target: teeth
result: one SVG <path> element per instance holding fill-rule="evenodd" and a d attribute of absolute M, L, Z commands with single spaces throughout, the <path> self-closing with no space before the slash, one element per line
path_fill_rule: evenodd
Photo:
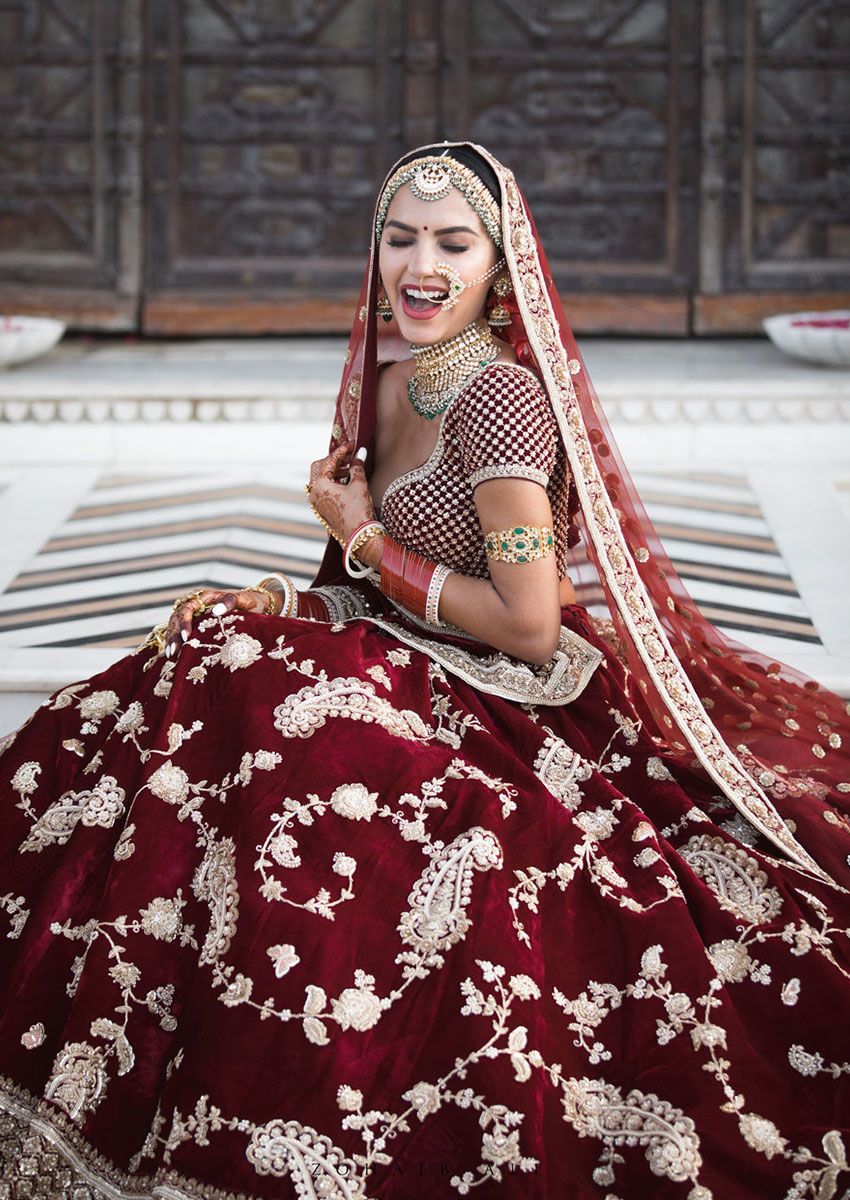
<path fill-rule="evenodd" d="M 447 298 L 447 293 L 443 291 L 439 292 L 425 292 L 418 289 L 406 288 L 405 291 L 407 295 L 413 298 L 426 301 L 432 301 L 439 302 Z"/>

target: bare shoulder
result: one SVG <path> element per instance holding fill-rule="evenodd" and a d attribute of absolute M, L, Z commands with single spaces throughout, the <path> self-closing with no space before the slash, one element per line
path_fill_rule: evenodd
<path fill-rule="evenodd" d="M 406 395 L 406 385 L 413 371 L 413 359 L 403 359 L 388 364 L 381 369 L 378 377 L 376 397 L 379 414 L 389 414 L 401 406 Z"/>

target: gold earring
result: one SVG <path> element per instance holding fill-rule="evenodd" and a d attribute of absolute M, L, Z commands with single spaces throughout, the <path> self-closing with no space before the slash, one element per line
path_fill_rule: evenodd
<path fill-rule="evenodd" d="M 382 317 L 385 322 L 389 323 L 393 318 L 393 312 L 389 301 L 387 295 L 382 295 L 378 300 L 376 306 L 376 315 Z"/>
<path fill-rule="evenodd" d="M 511 313 L 503 302 L 504 298 L 510 294 L 512 287 L 510 276 L 506 271 L 496 279 L 493 285 L 493 293 L 497 298 L 497 302 L 490 311 L 487 318 L 489 326 L 493 328 L 500 328 L 510 325 L 512 318 Z"/>

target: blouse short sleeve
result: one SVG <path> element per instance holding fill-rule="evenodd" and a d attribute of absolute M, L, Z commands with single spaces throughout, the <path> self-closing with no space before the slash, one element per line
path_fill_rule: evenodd
<path fill-rule="evenodd" d="M 529 369 L 509 364 L 495 364 L 482 373 L 468 388 L 458 418 L 457 434 L 463 469 L 471 488 L 486 480 L 507 477 L 528 479 L 546 487 L 555 465 L 557 441 L 557 430 L 555 418 L 541 384 Z"/>

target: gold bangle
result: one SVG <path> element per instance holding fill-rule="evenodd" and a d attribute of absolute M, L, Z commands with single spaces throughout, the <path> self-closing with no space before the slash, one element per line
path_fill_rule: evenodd
<path fill-rule="evenodd" d="M 520 564 L 546 557 L 554 552 L 554 536 L 551 527 L 518 526 L 508 529 L 489 532 L 485 537 L 485 549 L 487 557 L 492 560 Z"/>
<path fill-rule="evenodd" d="M 268 616 L 272 615 L 276 615 L 276 601 L 274 593 L 260 584 L 253 584 L 250 588 L 246 589 L 255 592 L 259 592 L 267 597 L 266 609 L 263 614 Z"/>
<path fill-rule="evenodd" d="M 267 615 L 277 615 L 283 617 L 294 617 L 297 613 L 297 593 L 291 579 L 287 576 L 277 573 L 271 573 L 260 580 L 258 584 L 254 585 L 254 590 L 261 590 L 273 596 L 281 595 L 281 608 L 277 613 L 270 606 Z"/>

